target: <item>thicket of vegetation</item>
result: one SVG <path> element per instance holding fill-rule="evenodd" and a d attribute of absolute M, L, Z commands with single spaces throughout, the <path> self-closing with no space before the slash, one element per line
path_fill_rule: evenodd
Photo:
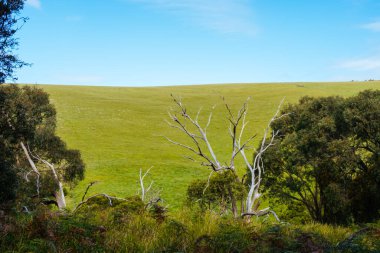
<path fill-rule="evenodd" d="M 201 214 L 196 211 L 182 211 L 175 214 L 170 214 L 166 217 L 152 209 L 145 209 L 144 204 L 138 197 L 128 198 L 128 202 L 113 202 L 112 208 L 108 204 L 108 200 L 103 198 L 95 198 L 85 207 L 74 214 L 54 212 L 42 206 L 29 215 L 20 214 L 1 217 L 0 250 L 4 252 L 377 252 L 380 248 L 380 224 L 367 225 L 365 229 L 358 227 L 340 227 L 317 224 L 300 225 L 259 220 L 246 221 L 241 219 L 236 219 L 230 215 L 222 216 L 212 211 L 206 211 Z"/>

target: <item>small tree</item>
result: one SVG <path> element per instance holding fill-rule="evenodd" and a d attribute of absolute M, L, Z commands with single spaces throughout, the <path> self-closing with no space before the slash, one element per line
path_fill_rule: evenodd
<path fill-rule="evenodd" d="M 10 78 L 10 79 L 14 80 L 18 79 L 14 75 L 14 70 L 23 66 L 28 65 L 19 59 L 13 52 L 18 46 L 18 40 L 14 37 L 16 32 L 17 32 L 27 19 L 23 17 L 19 17 L 20 12 L 23 8 L 25 0 L 1 0 L 0 3 L 0 84 L 4 83 L 6 79 Z"/>
<path fill-rule="evenodd" d="M 243 134 L 247 124 L 246 119 L 248 108 L 248 99 L 236 114 L 233 113 L 229 105 L 225 103 L 228 121 L 230 122 L 229 130 L 232 141 L 230 161 L 220 162 L 207 136 L 207 130 L 211 122 L 212 116 L 212 111 L 209 116 L 207 123 L 203 128 L 198 121 L 200 109 L 194 118 L 190 115 L 186 107 L 181 100 L 172 96 L 174 102 L 178 108 L 178 112 L 168 112 L 173 123 L 169 123 L 170 126 L 179 130 L 192 140 L 193 145 L 188 145 L 177 142 L 167 138 L 171 143 L 183 147 L 202 159 L 201 165 L 209 168 L 211 171 L 208 182 L 213 173 L 221 173 L 229 170 L 235 177 L 238 184 L 243 182 L 238 176 L 235 166 L 235 160 L 239 154 L 243 159 L 250 172 L 250 183 L 245 205 L 242 203 L 241 212 L 241 216 L 254 215 L 258 216 L 272 213 L 278 219 L 276 214 L 268 208 L 261 210 L 258 209 L 260 204 L 260 189 L 263 173 L 262 157 L 268 148 L 273 145 L 273 141 L 279 132 L 273 130 L 272 135 L 268 142 L 263 141 L 253 160 L 253 164 L 250 163 L 245 153 L 247 146 L 256 135 L 250 136 L 247 140 L 243 141 Z M 228 191 L 229 195 L 228 199 L 231 204 L 231 209 L 235 217 L 238 215 L 237 199 L 233 191 Z M 268 124 L 264 132 L 264 141 L 266 139 L 270 131 L 270 125 L 276 120 L 283 116 L 279 116 L 279 110 L 281 103 L 277 111 Z M 210 185 L 207 182 L 206 188 Z"/>

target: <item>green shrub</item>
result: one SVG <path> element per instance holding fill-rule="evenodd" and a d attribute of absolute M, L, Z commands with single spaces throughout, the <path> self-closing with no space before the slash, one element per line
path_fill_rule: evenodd
<path fill-rule="evenodd" d="M 200 180 L 196 180 L 191 183 L 188 187 L 187 192 L 187 202 L 191 205 L 197 203 L 202 210 L 211 209 L 215 209 L 224 212 L 231 208 L 229 207 L 232 202 L 232 197 L 238 200 L 242 199 L 246 194 L 246 189 L 244 185 L 239 181 L 237 175 L 229 170 L 216 173 L 209 179 Z"/>

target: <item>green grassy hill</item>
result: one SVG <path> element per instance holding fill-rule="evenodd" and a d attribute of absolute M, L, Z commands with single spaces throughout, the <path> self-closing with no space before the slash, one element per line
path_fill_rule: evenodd
<path fill-rule="evenodd" d="M 167 112 L 173 105 L 170 94 L 182 97 L 184 103 L 189 105 L 189 111 L 196 113 L 199 108 L 203 106 L 203 120 L 207 117 L 211 107 L 216 104 L 213 121 L 209 129 L 209 138 L 221 160 L 228 160 L 230 149 L 230 138 L 227 131 L 228 126 L 222 101 L 220 97 L 224 96 L 234 109 L 238 109 L 247 97 L 251 96 L 248 120 L 250 124 L 246 131 L 247 135 L 257 133 L 259 139 L 267 122 L 275 111 L 280 101 L 285 97 L 286 103 L 295 102 L 302 96 L 325 96 L 332 95 L 349 96 L 365 89 L 380 89 L 380 82 L 325 83 L 243 84 L 138 88 L 116 87 L 95 87 L 46 85 L 40 86 L 49 93 L 58 111 L 58 134 L 68 143 L 69 147 L 80 150 L 87 166 L 86 178 L 71 193 L 71 202 L 78 202 L 89 181 L 101 181 L 91 188 L 91 193 L 102 192 L 116 195 L 120 197 L 137 193 L 139 187 L 138 180 L 139 168 L 147 169 L 153 166 L 148 182 L 153 179 L 155 187 L 162 190 L 162 196 L 171 207 L 176 207 L 182 204 L 188 183 L 197 178 L 206 177 L 209 173 L 207 169 L 185 158 L 188 153 L 177 146 L 170 144 L 163 136 L 186 143 L 186 138 L 180 133 L 169 127 L 165 121 L 169 119 Z M 240 168 L 244 172 L 244 165 Z"/>

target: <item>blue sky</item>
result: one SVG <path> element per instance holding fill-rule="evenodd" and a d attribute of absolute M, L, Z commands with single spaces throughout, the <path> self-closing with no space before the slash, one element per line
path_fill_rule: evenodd
<path fill-rule="evenodd" d="M 30 18 L 18 34 L 20 40 L 19 57 L 33 65 L 18 71 L 19 82 L 26 83 L 143 86 L 217 83 L 335 81 L 380 79 L 380 0 L 189 0 L 28 0 L 22 14 Z"/>

